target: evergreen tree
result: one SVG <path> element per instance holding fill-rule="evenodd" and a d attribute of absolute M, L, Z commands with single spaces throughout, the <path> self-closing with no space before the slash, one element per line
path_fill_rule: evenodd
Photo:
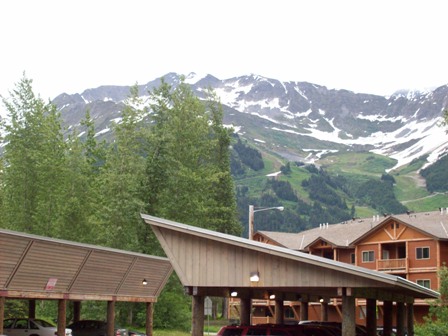
<path fill-rule="evenodd" d="M 230 176 L 230 167 L 229 148 L 230 140 L 229 133 L 222 127 L 222 109 L 213 96 L 205 103 L 195 96 L 190 87 L 182 81 L 175 89 L 162 80 L 162 85 L 151 92 L 151 105 L 153 125 L 146 166 L 146 193 L 148 202 L 147 209 L 149 214 L 223 232 L 239 233 L 238 226 L 235 216 L 236 209 L 233 186 Z"/>
<path fill-rule="evenodd" d="M 211 129 L 210 142 L 211 140 L 210 153 L 211 159 L 215 166 L 211 178 L 211 193 L 209 209 L 210 214 L 208 216 L 211 222 L 209 228 L 222 232 L 231 234 L 240 235 L 242 229 L 237 217 L 235 189 L 230 169 L 230 152 L 231 130 L 227 129 L 223 126 L 223 113 L 222 106 L 214 93 L 210 91 L 209 93 L 208 108 L 211 119 Z"/>
<path fill-rule="evenodd" d="M 4 194 L 3 213 L 5 226 L 11 229 L 49 236 L 57 236 L 57 225 L 64 183 L 65 149 L 59 114 L 53 104 L 44 102 L 40 97 L 35 95 L 32 89 L 32 80 L 28 79 L 25 76 L 18 82 L 9 99 L 2 99 L 9 115 L 2 126 L 6 134 L 4 141 Z"/>
<path fill-rule="evenodd" d="M 448 334 L 448 268 L 444 265 L 438 270 L 439 284 L 439 289 L 440 297 L 431 303 L 428 316 L 424 318 L 425 324 L 417 325 L 415 329 L 415 335 L 420 336 L 443 336 Z"/>
<path fill-rule="evenodd" d="M 142 184 L 145 166 L 144 151 L 144 145 L 147 131 L 141 121 L 146 111 L 141 106 L 142 102 L 138 95 L 138 88 L 136 84 L 132 89 L 129 97 L 122 112 L 122 120 L 113 127 L 115 142 L 110 146 L 106 156 L 106 161 L 99 177 L 99 183 L 97 187 L 101 196 L 100 202 L 101 210 L 97 212 L 98 220 L 97 224 L 99 229 L 99 243 L 112 247 L 130 250 L 140 250 L 138 243 L 139 231 L 144 225 L 140 217 L 143 208 L 142 193 Z"/>

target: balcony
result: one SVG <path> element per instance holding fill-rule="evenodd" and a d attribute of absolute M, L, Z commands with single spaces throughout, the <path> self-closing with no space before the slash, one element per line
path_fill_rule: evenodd
<path fill-rule="evenodd" d="M 408 258 L 402 258 L 400 259 L 381 259 L 377 260 L 377 269 L 378 271 L 391 272 L 407 272 L 409 263 Z"/>

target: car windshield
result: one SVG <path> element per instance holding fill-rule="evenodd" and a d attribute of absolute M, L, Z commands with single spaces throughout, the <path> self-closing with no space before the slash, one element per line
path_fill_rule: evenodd
<path fill-rule="evenodd" d="M 46 328 L 50 327 L 54 327 L 56 326 L 44 320 L 38 319 L 34 319 L 36 320 L 33 320 L 36 324 L 42 327 Z"/>

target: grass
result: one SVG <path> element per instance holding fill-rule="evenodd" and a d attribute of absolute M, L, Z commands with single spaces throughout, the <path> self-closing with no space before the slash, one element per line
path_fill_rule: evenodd
<path fill-rule="evenodd" d="M 154 336 L 189 336 L 192 334 L 189 332 L 185 332 L 173 330 L 154 330 Z"/>

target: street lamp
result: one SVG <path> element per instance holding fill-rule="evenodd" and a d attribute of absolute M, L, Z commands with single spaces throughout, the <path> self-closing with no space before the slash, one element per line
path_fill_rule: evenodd
<path fill-rule="evenodd" d="M 253 205 L 249 205 L 249 217 L 248 234 L 248 238 L 251 240 L 253 240 L 254 227 L 254 213 L 257 212 L 269 210 L 276 210 L 283 211 L 285 207 L 281 206 L 275 207 L 261 208 L 255 209 Z"/>

